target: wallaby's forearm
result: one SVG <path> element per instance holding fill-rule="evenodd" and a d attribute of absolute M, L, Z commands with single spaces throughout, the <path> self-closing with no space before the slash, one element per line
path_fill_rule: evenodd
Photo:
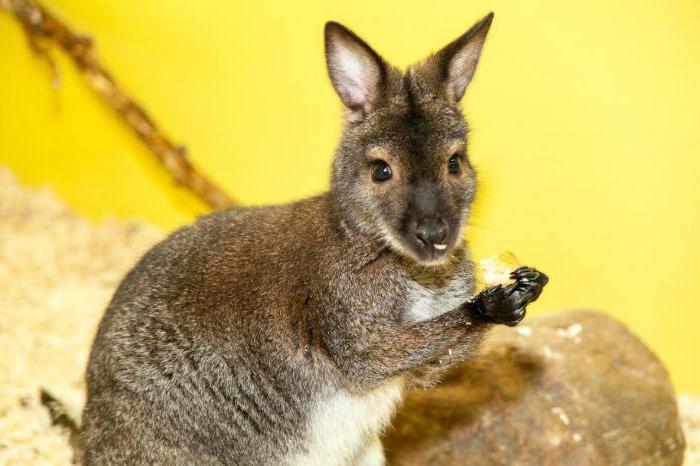
<path fill-rule="evenodd" d="M 409 371 L 431 365 L 433 370 L 447 367 L 468 357 L 480 342 L 489 323 L 515 325 L 523 319 L 526 306 L 537 298 L 548 280 L 547 276 L 536 270 L 528 267 L 522 267 L 513 272 L 512 277 L 516 282 L 506 286 L 497 285 L 485 289 L 471 300 L 448 312 L 424 321 L 412 322 L 397 318 L 401 313 L 367 316 L 362 320 L 344 328 L 353 330 L 346 333 L 340 332 L 341 338 L 335 348 L 341 351 L 336 353 L 336 363 L 350 380 L 360 386 L 370 387 Z M 449 357 L 441 363 L 439 359 L 447 353 Z"/>
<path fill-rule="evenodd" d="M 411 322 L 400 320 L 374 318 L 362 325 L 367 331 L 361 334 L 348 335 L 344 343 L 337 346 L 340 352 L 336 354 L 336 363 L 355 386 L 370 387 L 430 362 L 454 349 L 455 354 L 467 354 L 478 345 L 487 326 L 485 321 L 477 317 L 474 308 L 476 304 L 469 302 L 441 315 L 419 322 Z"/>

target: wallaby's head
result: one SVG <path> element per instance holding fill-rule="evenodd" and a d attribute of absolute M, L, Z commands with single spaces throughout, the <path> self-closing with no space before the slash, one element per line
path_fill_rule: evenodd
<path fill-rule="evenodd" d="M 423 264 L 443 263 L 461 238 L 476 186 L 475 172 L 467 156 L 467 126 L 459 104 L 474 73 L 493 15 L 489 14 L 463 35 L 430 57 L 412 66 L 404 73 L 393 67 L 356 35 L 340 24 L 328 22 L 325 29 L 326 56 L 329 74 L 334 87 L 346 109 L 346 124 L 334 163 L 333 188 L 338 204 L 344 215 L 367 232 L 383 239 L 394 250 Z"/>

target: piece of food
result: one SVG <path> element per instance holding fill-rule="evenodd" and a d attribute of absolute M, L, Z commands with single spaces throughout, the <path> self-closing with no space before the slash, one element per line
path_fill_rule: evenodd
<path fill-rule="evenodd" d="M 479 278 L 477 285 L 479 290 L 499 284 L 506 285 L 515 282 L 510 276 L 512 272 L 521 265 L 513 253 L 507 251 L 500 254 L 491 256 L 480 261 L 479 260 L 477 277 Z"/>

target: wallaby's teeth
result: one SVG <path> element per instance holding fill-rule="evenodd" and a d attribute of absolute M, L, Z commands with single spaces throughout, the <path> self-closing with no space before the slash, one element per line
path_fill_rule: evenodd
<path fill-rule="evenodd" d="M 433 244 L 434 248 L 438 250 L 445 250 L 447 247 L 447 245 L 445 244 Z"/>

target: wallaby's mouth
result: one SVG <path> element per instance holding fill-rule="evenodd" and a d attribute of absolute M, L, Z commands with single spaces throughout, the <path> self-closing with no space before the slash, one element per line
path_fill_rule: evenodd
<path fill-rule="evenodd" d="M 454 246 L 454 237 L 446 232 L 438 237 L 416 234 L 417 228 L 408 228 L 414 233 L 408 233 L 382 223 L 381 226 L 382 235 L 387 244 L 397 253 L 410 259 L 422 265 L 439 265 L 444 263 L 449 257 Z"/>
<path fill-rule="evenodd" d="M 427 243 L 416 245 L 408 250 L 413 254 L 410 254 L 414 260 L 424 265 L 438 265 L 444 262 L 449 257 L 451 250 L 450 244 L 446 242 L 442 243 Z"/>
<path fill-rule="evenodd" d="M 438 217 L 427 220 L 409 222 L 408 230 L 403 233 L 404 242 L 408 243 L 411 252 L 415 255 L 414 259 L 423 264 L 433 264 L 443 262 L 449 255 L 453 241 L 450 227 L 447 222 Z"/>
<path fill-rule="evenodd" d="M 454 239 L 446 232 L 437 238 L 423 235 L 422 237 L 414 232 L 409 234 L 405 233 L 400 234 L 401 238 L 398 242 L 400 245 L 398 252 L 423 265 L 439 265 L 444 263 L 450 257 L 454 244 Z"/>

